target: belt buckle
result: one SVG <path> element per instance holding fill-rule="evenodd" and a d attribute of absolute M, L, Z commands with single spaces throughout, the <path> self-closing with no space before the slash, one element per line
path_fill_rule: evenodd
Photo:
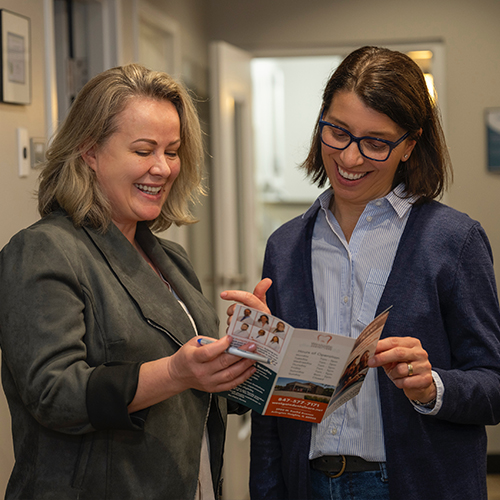
<path fill-rule="evenodd" d="M 324 473 L 330 478 L 337 478 L 341 476 L 345 471 L 346 467 L 346 463 L 347 461 L 345 456 L 344 455 L 340 455 L 340 456 L 342 460 L 342 466 L 340 471 L 334 474 L 331 473 L 326 471 Z"/>

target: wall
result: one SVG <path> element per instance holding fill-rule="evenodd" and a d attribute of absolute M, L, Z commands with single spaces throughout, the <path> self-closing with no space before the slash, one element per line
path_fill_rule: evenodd
<path fill-rule="evenodd" d="M 35 194 L 37 171 L 32 171 L 26 179 L 18 176 L 16 141 L 16 127 L 27 127 L 30 137 L 41 137 L 45 136 L 44 75 L 44 38 L 42 9 L 44 0 L 2 0 L 1 7 L 16 13 L 29 17 L 31 21 L 32 79 L 32 99 L 30 105 L 17 105 L 0 103 L 0 149 L 2 153 L 0 160 L 0 212 L 1 216 L 0 231 L 0 244 L 2 248 L 19 229 L 28 225 L 37 219 Z"/>
<path fill-rule="evenodd" d="M 31 19 L 31 33 L 32 103 L 24 106 L 0 103 L 0 247 L 3 247 L 18 230 L 29 225 L 38 218 L 34 193 L 36 188 L 37 172 L 33 171 L 25 179 L 18 176 L 16 140 L 16 127 L 26 127 L 30 137 L 45 137 L 44 76 L 44 45 L 43 14 L 43 0 L 2 0 L 1 7 Z M 13 454 L 10 433 L 10 417 L 3 393 L 0 396 L 0 492 L 3 498 L 3 490 L 12 468 Z"/>

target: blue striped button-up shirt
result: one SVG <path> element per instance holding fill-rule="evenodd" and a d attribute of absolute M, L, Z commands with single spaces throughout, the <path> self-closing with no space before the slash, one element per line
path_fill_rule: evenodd
<path fill-rule="evenodd" d="M 412 199 L 403 199 L 397 196 L 404 190 L 402 184 L 385 197 L 369 202 L 357 223 L 348 243 L 337 221 L 329 209 L 332 193 L 331 189 L 322 193 L 318 199 L 321 206 L 315 223 L 312 245 L 312 267 L 314 291 L 318 318 L 318 330 L 357 338 L 365 326 L 375 317 L 376 309 L 392 267 L 399 242 L 410 214 Z M 370 368 L 359 394 L 317 425 L 313 425 L 310 459 L 323 455 L 355 455 L 370 461 L 385 461 L 385 449 L 376 369 Z"/>

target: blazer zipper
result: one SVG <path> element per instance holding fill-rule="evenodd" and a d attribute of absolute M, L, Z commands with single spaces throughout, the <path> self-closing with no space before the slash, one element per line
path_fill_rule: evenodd
<path fill-rule="evenodd" d="M 160 325 L 151 320 L 147 318 L 146 319 L 147 323 L 151 326 L 160 331 L 166 335 L 172 340 L 181 348 L 184 344 L 180 341 L 172 334 L 167 330 Z"/>

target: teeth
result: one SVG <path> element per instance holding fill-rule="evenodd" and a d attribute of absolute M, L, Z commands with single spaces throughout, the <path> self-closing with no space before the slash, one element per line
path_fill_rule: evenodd
<path fill-rule="evenodd" d="M 349 173 L 343 170 L 338 166 L 338 170 L 341 176 L 346 179 L 349 180 L 357 180 L 365 176 L 367 174 L 365 173 L 361 173 L 357 174 L 353 173 Z"/>
<path fill-rule="evenodd" d="M 148 186 L 140 184 L 135 184 L 136 187 L 142 191 L 148 194 L 152 194 L 155 195 L 159 193 L 161 189 L 161 187 L 156 187 Z"/>

